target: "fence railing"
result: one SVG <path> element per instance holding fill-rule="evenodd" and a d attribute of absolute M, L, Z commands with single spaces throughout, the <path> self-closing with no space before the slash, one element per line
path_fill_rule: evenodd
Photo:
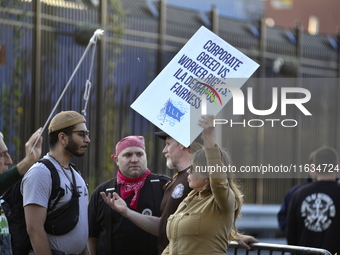
<path fill-rule="evenodd" d="M 84 45 L 79 43 L 86 41 L 85 31 L 100 27 L 105 30 L 105 36 L 98 43 L 97 59 L 92 77 L 91 102 L 87 115 L 87 126 L 91 132 L 91 143 L 85 157 L 73 159 L 89 184 L 90 194 L 96 186 L 112 177 L 117 169 L 110 157 L 118 140 L 132 134 L 145 135 L 149 167 L 152 171 L 173 176 L 173 172 L 165 168 L 165 158 L 161 153 L 165 143 L 153 134 L 156 127 L 129 107 L 134 101 L 204 22 L 195 10 L 183 9 L 178 16 L 178 7 L 169 5 L 166 12 L 159 10 L 159 18 L 153 15 L 147 1 L 124 0 L 122 9 L 128 13 L 122 26 L 116 27 L 123 16 L 113 10 L 112 0 L 100 0 L 100 8 L 82 9 L 48 4 L 44 1 L 0 0 L 0 113 L 0 130 L 4 133 L 7 146 L 15 163 L 24 157 L 24 143 L 36 129 L 44 124 L 70 75 L 84 51 Z M 218 133 L 220 145 L 231 152 L 235 166 L 258 166 L 264 164 L 304 164 L 311 151 L 326 143 L 340 151 L 340 106 L 338 99 L 340 95 L 340 35 L 311 35 L 297 27 L 292 31 L 277 27 L 267 27 L 264 18 L 257 22 L 240 20 L 221 16 L 217 17 L 209 14 L 212 18 L 210 28 L 222 38 L 248 56 L 261 64 L 259 71 L 254 74 L 254 78 L 276 78 L 274 86 L 279 88 L 285 85 L 307 87 L 313 95 L 308 105 L 313 115 L 302 119 L 299 111 L 292 113 L 299 118 L 299 127 L 294 129 L 280 126 L 272 128 L 269 121 L 264 127 L 239 126 L 234 129 L 226 126 Z M 275 180 L 258 178 L 243 178 L 242 183 L 246 203 L 279 204 L 289 188 L 301 182 L 298 178 L 279 178 Z M 84 87 L 89 70 L 89 63 L 83 63 L 74 80 L 72 90 L 68 90 L 58 110 L 82 110 Z M 264 110 L 272 105 L 272 89 L 269 83 L 261 79 L 248 84 L 258 90 L 254 95 L 254 106 Z M 295 64 L 294 70 L 305 77 L 295 82 L 273 72 L 273 62 L 279 58 L 289 66 L 289 60 Z M 43 155 L 49 149 L 47 136 L 45 132 Z M 272 121 L 282 118 L 277 110 L 271 117 Z M 222 118 L 231 118 L 226 109 Z M 246 118 L 258 118 L 247 113 Z M 53 1 L 66 4 L 72 1 Z M 228 139 L 223 138 L 221 134 L 228 134 Z M 272 218 L 265 226 L 276 221 Z M 298 40 L 302 35 L 304 40 Z"/>
<path fill-rule="evenodd" d="M 231 242 L 229 245 L 227 252 L 228 255 L 235 254 L 233 255 L 247 254 L 245 255 L 251 254 L 255 254 L 255 252 L 259 255 L 270 254 L 268 255 L 277 254 L 283 254 L 281 255 L 292 253 L 290 254 L 301 255 L 332 255 L 330 252 L 324 249 L 314 248 L 301 246 L 287 245 L 267 243 L 253 243 L 249 245 L 251 247 L 252 251 L 247 250 L 236 242 Z"/>

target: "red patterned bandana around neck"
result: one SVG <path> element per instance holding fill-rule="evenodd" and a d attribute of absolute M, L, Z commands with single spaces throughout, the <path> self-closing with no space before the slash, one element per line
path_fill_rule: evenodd
<path fill-rule="evenodd" d="M 137 178 L 132 179 L 124 176 L 121 172 L 122 171 L 118 170 L 117 175 L 117 184 L 121 185 L 120 188 L 120 194 L 123 199 L 125 199 L 134 194 L 134 196 L 131 201 L 129 206 L 134 209 L 137 209 L 138 199 L 141 189 L 143 186 L 147 177 L 151 172 L 148 168 L 145 173 L 141 176 Z"/>

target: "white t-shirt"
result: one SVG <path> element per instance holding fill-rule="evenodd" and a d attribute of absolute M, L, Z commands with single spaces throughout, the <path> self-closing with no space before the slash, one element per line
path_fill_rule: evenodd
<path fill-rule="evenodd" d="M 81 253 L 84 249 L 86 245 L 88 236 L 88 212 L 87 208 L 88 204 L 88 191 L 85 182 L 78 172 L 74 170 L 71 170 L 74 172 L 77 185 L 77 189 L 80 195 L 79 200 L 79 220 L 75 228 L 65 235 L 58 236 L 47 234 L 50 242 L 51 248 L 68 253 Z M 23 205 L 25 206 L 29 204 L 36 204 L 48 208 L 48 203 L 52 189 L 52 184 L 51 173 L 43 163 L 37 162 L 30 168 L 24 176 L 21 186 L 21 191 L 23 195 Z M 68 202 L 72 196 L 72 187 L 70 181 L 72 178 L 72 174 L 70 170 L 65 170 L 65 171 L 69 178 L 66 177 L 64 172 L 59 164 L 47 154 L 44 157 L 52 162 L 57 169 L 60 179 L 60 186 L 65 190 L 65 194 L 57 204 L 56 209 Z"/>

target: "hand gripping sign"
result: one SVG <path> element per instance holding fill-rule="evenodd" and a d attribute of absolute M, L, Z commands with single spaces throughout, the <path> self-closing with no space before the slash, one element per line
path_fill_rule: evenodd
<path fill-rule="evenodd" d="M 224 107 L 233 95 L 225 88 L 218 87 L 218 85 L 229 83 L 240 88 L 259 66 L 259 65 L 209 30 L 202 26 L 192 37 L 161 72 L 135 101 L 131 106 L 132 108 L 183 145 L 187 147 L 194 141 L 203 129 L 196 124 L 204 112 L 215 115 Z"/>

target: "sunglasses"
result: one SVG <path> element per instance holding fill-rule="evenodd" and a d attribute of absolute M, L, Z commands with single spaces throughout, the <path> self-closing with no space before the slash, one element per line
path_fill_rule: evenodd
<path fill-rule="evenodd" d="M 76 131 L 71 131 L 68 133 L 82 133 L 82 136 L 84 140 L 88 135 L 89 138 L 89 132 L 91 131 L 87 130 L 74 130 Z"/>

